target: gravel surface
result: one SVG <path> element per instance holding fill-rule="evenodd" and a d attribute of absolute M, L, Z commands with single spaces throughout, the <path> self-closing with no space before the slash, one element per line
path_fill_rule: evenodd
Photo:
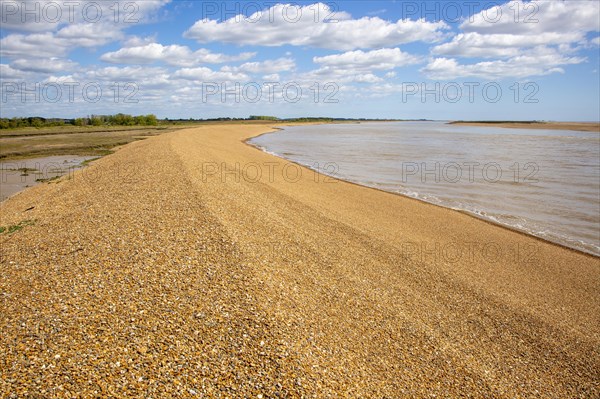
<path fill-rule="evenodd" d="M 600 260 L 496 226 L 460 213 L 340 181 L 333 181 L 243 144 L 243 140 L 269 130 L 268 126 L 222 125 L 183 130 L 132 143 L 71 176 L 29 189 L 0 204 L 0 226 L 21 226 L 0 233 L 0 398 L 132 397 L 137 398 L 193 397 L 363 397 L 600 398 Z"/>

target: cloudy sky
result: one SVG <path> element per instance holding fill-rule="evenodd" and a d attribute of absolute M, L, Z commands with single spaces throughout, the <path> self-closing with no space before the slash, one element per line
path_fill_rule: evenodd
<path fill-rule="evenodd" d="M 162 118 L 244 117 L 256 114 L 284 117 L 315 116 L 382 118 L 600 120 L 599 102 L 600 2 L 594 0 L 512 1 L 344 1 L 317 3 L 233 2 L 148 0 L 138 1 L 1 0 L 0 65 L 1 117 L 25 116 L 68 117 L 122 112 L 136 114 L 154 113 Z"/>

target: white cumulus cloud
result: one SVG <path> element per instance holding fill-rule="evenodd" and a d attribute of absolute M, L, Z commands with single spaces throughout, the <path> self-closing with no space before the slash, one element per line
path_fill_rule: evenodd
<path fill-rule="evenodd" d="M 600 31 L 600 2 L 583 0 L 577 1 L 534 1 L 528 2 L 516 0 L 499 5 L 490 3 L 490 7 L 466 19 L 459 27 L 461 32 L 455 35 L 449 42 L 440 44 L 430 49 L 434 59 L 421 71 L 429 77 L 439 79 L 472 76 L 491 78 L 539 76 L 557 72 L 564 72 L 563 66 L 585 62 L 585 57 L 576 56 L 579 51 L 591 43 L 586 39 L 590 32 Z M 487 61 L 479 62 L 461 63 L 457 58 L 483 58 Z"/>
<path fill-rule="evenodd" d="M 0 17 L 4 29 L 14 31 L 36 33 L 54 31 L 65 25 L 74 24 L 97 24 L 105 26 L 112 25 L 113 30 L 122 30 L 132 25 L 150 22 L 157 11 L 171 0 L 113 0 L 109 1 L 87 0 L 69 1 L 47 0 L 1 0 Z"/>
<path fill-rule="evenodd" d="M 383 48 L 366 52 L 359 50 L 346 52 L 341 54 L 337 54 L 320 57 L 314 57 L 312 62 L 326 66 L 346 69 L 365 70 L 385 70 L 408 65 L 419 63 L 419 57 L 403 52 L 398 48 Z"/>
<path fill-rule="evenodd" d="M 252 74 L 273 74 L 279 72 L 288 72 L 293 70 L 296 66 L 294 60 L 290 58 L 279 58 L 279 59 L 245 63 L 237 67 L 223 67 L 222 70 L 227 71 L 242 72 Z"/>
<path fill-rule="evenodd" d="M 574 0 L 526 1 L 517 0 L 498 5 L 490 2 L 491 7 L 481 11 L 465 20 L 460 27 L 465 32 L 471 31 L 490 34 L 522 34 L 531 35 L 550 32 L 575 32 L 596 31 L 600 29 L 600 2 L 593 0 Z"/>
<path fill-rule="evenodd" d="M 178 78 L 186 80 L 202 82 L 239 82 L 248 81 L 249 77 L 245 74 L 227 71 L 215 71 L 205 67 L 198 67 L 196 68 L 184 68 L 180 69 L 173 74 L 173 78 Z"/>
<path fill-rule="evenodd" d="M 32 62 L 26 59 L 17 59 L 9 65 L 15 69 L 26 72 L 45 73 L 51 73 L 64 72 L 72 70 L 78 66 L 78 64 L 70 60 L 53 57 L 52 58 L 39 60 L 38 62 Z"/>
<path fill-rule="evenodd" d="M 467 57 L 480 57 L 484 58 L 505 57 L 512 57 L 521 54 L 523 50 L 532 47 L 542 45 L 553 45 L 566 44 L 576 42 L 582 39 L 581 33 L 577 32 L 566 33 L 548 32 L 532 35 L 498 34 L 482 34 L 475 32 L 470 32 L 456 35 L 451 42 L 442 44 L 437 46 L 432 49 L 432 53 L 438 55 L 445 55 Z"/>
<path fill-rule="evenodd" d="M 217 53 L 213 53 L 206 49 L 202 49 L 195 51 L 190 50 L 187 46 L 177 45 L 169 45 L 165 46 L 158 43 L 150 43 L 141 46 L 127 47 L 122 48 L 117 51 L 103 54 L 100 59 L 107 62 L 122 64 L 147 64 L 159 61 L 165 62 L 167 64 L 181 66 L 192 66 L 204 63 L 209 63 L 213 64 L 246 60 L 253 57 L 256 53 L 246 52 L 234 56 Z"/>
<path fill-rule="evenodd" d="M 236 16 L 221 22 L 217 20 L 205 19 L 198 21 L 183 35 L 187 38 L 194 39 L 201 43 L 214 42 L 234 43 L 240 45 L 279 46 L 283 45 L 306 46 L 339 50 L 346 50 L 392 46 L 410 42 L 423 41 L 432 42 L 440 40 L 443 36 L 443 31 L 449 27 L 443 22 L 429 22 L 423 19 L 415 20 L 406 19 L 393 22 L 384 20 L 378 17 L 363 17 L 355 20 L 345 13 L 334 13 L 328 5 L 320 3 L 301 7 L 289 4 L 277 4 L 268 9 L 257 12 L 249 16 Z"/>
<path fill-rule="evenodd" d="M 538 47 L 531 54 L 518 56 L 505 60 L 499 60 L 480 62 L 468 64 L 461 64 L 456 59 L 440 58 L 435 58 L 426 66 L 420 71 L 432 79 L 448 80 L 458 78 L 473 77 L 486 79 L 519 78 L 523 78 L 533 76 L 541 76 L 556 73 L 564 73 L 563 66 L 584 62 L 584 58 L 573 56 L 567 56 L 552 48 L 546 47 Z"/>

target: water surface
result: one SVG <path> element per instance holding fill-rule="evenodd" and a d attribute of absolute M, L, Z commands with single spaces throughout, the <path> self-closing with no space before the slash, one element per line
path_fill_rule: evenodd
<path fill-rule="evenodd" d="M 305 126 L 289 127 L 282 131 L 257 137 L 250 142 L 267 151 L 345 180 L 405 195 L 454 209 L 463 210 L 488 220 L 509 226 L 536 236 L 600 256 L 600 137 L 599 133 L 558 130 L 538 130 L 450 125 L 442 122 L 395 122 Z"/>
<path fill-rule="evenodd" d="M 0 162 L 0 203 L 9 197 L 27 188 L 44 182 L 48 182 L 82 167 L 82 163 L 87 160 L 95 158 L 90 156 L 64 155 L 59 156 L 52 156 Z"/>

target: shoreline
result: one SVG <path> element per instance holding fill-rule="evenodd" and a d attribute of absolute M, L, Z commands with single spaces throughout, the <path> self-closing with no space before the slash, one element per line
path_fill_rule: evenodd
<path fill-rule="evenodd" d="M 478 121 L 453 121 L 447 123 L 451 125 L 465 126 L 488 127 L 515 128 L 515 129 L 550 130 L 569 130 L 600 133 L 600 122 L 536 122 L 538 121 L 530 122 L 512 122 L 492 121 L 488 122 Z"/>
<path fill-rule="evenodd" d="M 284 124 L 283 127 L 269 126 L 270 130 L 258 134 L 241 140 L 242 143 L 261 152 L 274 157 L 299 166 L 325 177 L 360 187 L 398 196 L 451 211 L 457 212 L 494 226 L 502 228 L 561 248 L 594 258 L 600 259 L 600 254 L 596 254 L 579 249 L 571 247 L 563 243 L 544 238 L 509 225 L 503 224 L 468 211 L 449 207 L 422 199 L 409 196 L 405 194 L 386 190 L 357 183 L 337 177 L 324 174 L 308 166 L 276 154 L 267 151 L 261 147 L 253 144 L 249 141 L 267 134 L 272 134 L 284 130 L 286 126 L 318 125 L 325 124 L 339 124 L 335 122 L 320 123 L 322 122 L 310 122 L 308 123 L 294 123 Z M 495 123 L 491 124 L 474 122 L 461 122 L 450 122 L 454 124 L 468 126 L 523 128 L 524 129 L 544 129 L 541 127 L 529 127 L 501 126 L 505 123 Z M 76 168 L 76 170 L 83 169 L 90 165 L 90 161 L 96 161 L 106 156 L 113 154 L 129 143 L 122 145 L 118 145 L 112 148 L 110 153 L 103 156 L 93 157 L 88 161 Z M 40 182 L 30 186 L 26 186 L 20 190 L 12 194 L 0 202 L 1 204 L 9 199 L 18 195 L 28 189 L 48 182 Z M 34 158 L 28 158 L 20 159 L 8 159 L 7 163 L 12 162 L 29 160 Z M 58 179 L 73 172 L 66 172 L 56 178 Z M 51 154 L 45 157 L 49 157 L 60 156 Z M 181 130 L 194 129 L 193 128 L 181 128 Z M 148 136 L 140 140 L 144 140 L 152 136 Z M 74 155 L 75 158 L 80 155 Z M 161 134 L 171 133 L 166 132 Z"/>
<path fill-rule="evenodd" d="M 594 257 L 406 196 L 328 178 L 301 165 L 285 169 L 290 162 L 261 151 L 243 141 L 274 129 L 268 124 L 254 126 L 227 125 L 186 129 L 130 143 L 57 184 L 35 186 L 0 205 L 1 226 L 9 226 L 0 236 L 0 290 L 3 294 L 0 344 L 5 350 L 0 359 L 7 383 L 0 386 L 0 394 L 19 396 L 62 388 L 72 396 L 173 396 L 191 391 L 207 396 L 320 397 L 394 397 L 400 392 L 410 397 L 445 396 L 500 397 L 558 396 L 562 397 L 597 396 L 597 366 L 600 361 L 600 263 Z"/>
<path fill-rule="evenodd" d="M 273 130 L 261 133 L 257 135 L 242 140 L 243 143 L 257 150 L 274 157 L 310 170 L 323 176 L 360 187 L 374 190 L 385 193 L 399 196 L 422 203 L 435 206 L 443 209 L 460 213 L 494 226 L 500 227 L 519 234 L 536 239 L 542 242 L 554 245 L 558 247 L 597 259 L 600 259 L 600 254 L 597 255 L 580 249 L 571 247 L 565 244 L 541 237 L 523 230 L 495 221 L 465 210 L 448 207 L 421 199 L 412 197 L 402 193 L 390 191 L 358 183 L 338 177 L 327 175 L 308 166 L 287 158 L 278 154 L 272 153 L 261 147 L 250 142 L 251 140 L 267 134 L 273 134 L 285 129 L 273 126 Z M 299 126 L 292 124 L 288 126 Z"/>

